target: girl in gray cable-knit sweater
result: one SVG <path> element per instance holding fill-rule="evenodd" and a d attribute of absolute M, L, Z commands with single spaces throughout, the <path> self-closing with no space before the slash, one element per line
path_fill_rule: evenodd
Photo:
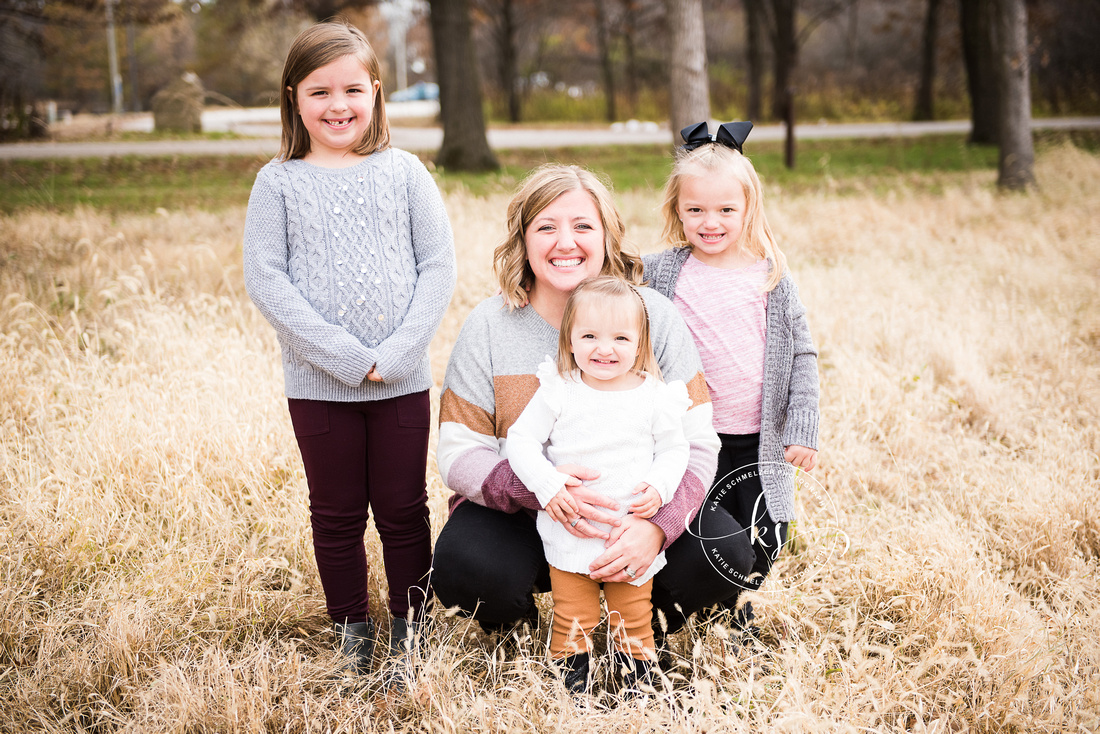
<path fill-rule="evenodd" d="M 795 519 L 793 472 L 784 470 L 787 464 L 808 471 L 816 465 L 818 421 L 818 380 L 815 352 L 802 303 L 765 216 L 761 183 L 749 159 L 742 154 L 741 146 L 753 124 L 747 122 L 725 123 L 712 138 L 703 122 L 681 131 L 685 140 L 664 191 L 664 242 L 673 248 L 645 258 L 645 278 L 654 289 L 672 299 L 692 333 L 700 353 L 713 407 L 713 421 L 721 443 L 716 481 L 692 530 L 705 540 L 715 534 L 706 530 L 707 504 L 725 506 L 742 527 L 745 544 L 752 546 L 746 557 L 756 559 L 746 570 L 715 569 L 734 584 L 729 598 L 718 606 L 734 611 L 735 625 L 754 634 L 752 603 L 738 603 L 742 590 L 758 590 L 786 540 L 789 522 Z"/>
<path fill-rule="evenodd" d="M 392 618 L 390 650 L 408 664 L 402 651 L 430 596 L 431 541 L 425 478 L 430 415 L 428 391 L 433 383 L 427 350 L 453 293 L 456 272 L 452 233 L 439 192 L 430 174 L 416 157 L 390 147 L 377 57 L 359 29 L 338 22 L 313 25 L 295 39 L 283 70 L 281 108 L 283 135 L 280 156 L 260 169 L 250 197 L 244 239 L 244 277 L 250 297 L 276 330 L 280 342 L 289 409 L 308 481 L 315 553 L 328 607 L 350 670 L 366 672 L 371 664 L 375 634 L 368 612 L 368 581 L 364 539 L 369 510 L 373 511 L 383 550 Z"/>

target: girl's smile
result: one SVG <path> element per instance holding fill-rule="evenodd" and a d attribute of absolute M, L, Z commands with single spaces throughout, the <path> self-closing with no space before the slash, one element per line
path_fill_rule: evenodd
<path fill-rule="evenodd" d="M 304 157 L 308 161 L 322 165 L 348 165 L 356 161 L 345 158 L 356 148 L 371 123 L 375 98 L 381 83 L 371 78 L 368 72 L 354 55 L 346 55 L 312 72 L 294 89 L 295 107 L 310 138 L 310 152 Z"/>
<path fill-rule="evenodd" d="M 634 388 L 643 381 L 633 370 L 639 349 L 640 333 L 637 315 L 629 308 L 620 303 L 588 304 L 578 309 L 570 334 L 571 351 L 582 374 L 583 383 L 600 390 L 622 390 Z"/>
<path fill-rule="evenodd" d="M 692 254 L 701 261 L 714 267 L 737 268 L 752 264 L 757 259 L 742 252 L 738 244 L 742 233 L 747 204 L 744 186 L 732 176 L 685 176 L 682 182 L 677 204 L 677 213 L 682 222 L 686 239 L 693 249 Z"/>

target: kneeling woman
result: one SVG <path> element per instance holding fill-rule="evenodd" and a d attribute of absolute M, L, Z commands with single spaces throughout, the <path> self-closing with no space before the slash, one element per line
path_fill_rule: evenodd
<path fill-rule="evenodd" d="M 489 630 L 538 617 L 532 593 L 550 590 L 549 571 L 536 525 L 537 497 L 518 479 L 507 459 L 507 433 L 538 388 L 537 368 L 545 357 L 556 353 L 565 304 L 573 290 L 586 278 L 609 274 L 639 284 L 642 271 L 641 258 L 622 250 L 624 225 L 606 187 L 588 171 L 574 166 L 546 165 L 527 177 L 509 204 L 506 237 L 495 251 L 494 268 L 502 292 L 481 302 L 468 316 L 450 357 L 441 398 L 441 422 L 437 456 L 442 480 L 455 492 L 450 515 L 436 543 L 432 581 L 438 598 L 446 606 L 458 606 Z M 668 564 L 654 576 L 653 606 L 665 616 L 669 633 L 679 628 L 689 615 L 731 596 L 737 573 L 749 574 L 755 556 L 747 536 L 729 515 L 709 523 L 706 543 L 683 531 L 699 508 L 714 476 L 719 446 L 700 360 L 691 335 L 670 301 L 649 288 L 640 288 L 650 317 L 653 348 L 664 380 L 686 382 L 692 403 L 682 422 L 690 448 L 688 467 L 671 499 L 647 520 L 636 515 L 612 516 L 617 504 L 584 487 L 583 481 L 597 478 L 594 468 L 568 464 L 556 468 L 576 480 L 569 488 L 578 504 L 580 518 L 567 530 L 578 537 L 604 537 L 607 549 L 591 566 L 591 577 L 599 581 L 625 582 L 644 575 L 663 550 Z M 707 557 L 718 552 L 734 573 L 729 576 L 716 571 Z M 588 521 L 612 525 L 611 532 L 603 532 Z"/>

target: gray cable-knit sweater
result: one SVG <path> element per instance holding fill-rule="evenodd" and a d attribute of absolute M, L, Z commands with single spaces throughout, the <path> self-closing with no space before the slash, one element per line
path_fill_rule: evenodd
<path fill-rule="evenodd" d="M 786 272 L 777 286 L 768 294 L 766 324 L 764 374 L 759 459 L 762 465 L 760 475 L 770 516 L 779 523 L 795 520 L 794 488 L 787 473 L 767 471 L 765 462 L 783 463 L 786 446 L 797 445 L 817 449 L 819 414 L 819 385 L 815 350 L 806 318 L 806 310 L 800 299 L 794 282 Z M 690 247 L 678 247 L 644 257 L 644 277 L 650 287 L 674 301 L 679 272 L 690 254 Z"/>
<path fill-rule="evenodd" d="M 243 256 L 245 285 L 252 300 L 275 329 L 282 348 L 286 395 L 291 398 L 348 402 L 384 399 L 426 390 L 433 384 L 427 349 L 449 303 L 457 277 L 452 232 L 440 194 L 429 172 L 415 156 L 401 150 L 385 149 L 348 168 L 332 169 L 315 166 L 302 160 L 272 161 L 259 171 L 250 196 L 245 227 Z M 365 380 L 373 365 L 384 382 Z"/>

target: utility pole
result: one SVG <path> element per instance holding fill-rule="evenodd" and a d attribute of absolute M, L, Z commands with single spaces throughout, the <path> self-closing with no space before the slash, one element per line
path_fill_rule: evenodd
<path fill-rule="evenodd" d="M 112 97 L 112 110 L 115 115 L 121 115 L 123 111 L 122 100 L 122 80 L 119 69 L 115 34 L 114 15 L 114 7 L 118 0 L 105 0 L 109 61 L 109 68 Z"/>
<path fill-rule="evenodd" d="M 379 4 L 379 9 L 389 28 L 389 37 L 393 50 L 396 81 L 396 89 L 403 89 L 408 86 L 407 75 L 407 34 L 409 29 L 414 23 L 416 16 L 424 12 L 427 5 L 421 0 L 390 0 Z"/>

